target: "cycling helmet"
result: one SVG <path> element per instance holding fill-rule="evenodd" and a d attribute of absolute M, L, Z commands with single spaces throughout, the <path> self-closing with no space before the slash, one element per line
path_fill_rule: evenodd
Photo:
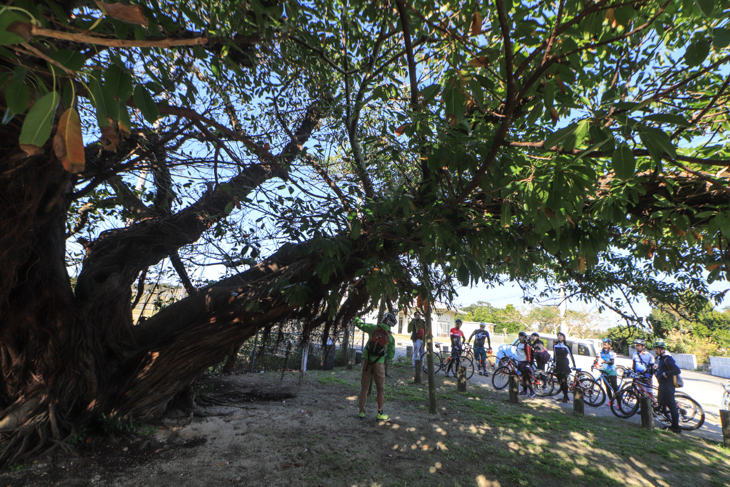
<path fill-rule="evenodd" d="M 518 335 L 518 337 L 527 337 L 527 333 L 523 331 L 520 331 Z"/>
<path fill-rule="evenodd" d="M 646 346 L 646 340 L 637 338 L 634 342 L 635 345 L 641 345 Z"/>
<path fill-rule="evenodd" d="M 602 342 L 605 343 L 612 344 L 612 340 L 609 338 L 603 338 Z"/>
<path fill-rule="evenodd" d="M 666 349 L 666 343 L 663 339 L 659 339 L 654 342 L 654 348 L 661 348 Z"/>
<path fill-rule="evenodd" d="M 462 324 L 462 320 L 460 319 L 456 319 L 455 322 L 455 324 Z"/>
<path fill-rule="evenodd" d="M 480 328 L 484 328 L 486 327 L 486 323 L 482 322 L 480 324 L 479 322 L 479 326 Z"/>
<path fill-rule="evenodd" d="M 390 326 L 394 326 L 397 322 L 396 318 L 394 314 L 390 312 L 383 314 L 383 316 L 382 323 L 387 325 Z"/>
<path fill-rule="evenodd" d="M 531 336 L 536 337 L 540 338 L 539 337 L 539 334 L 537 332 L 533 332 L 531 335 Z"/>

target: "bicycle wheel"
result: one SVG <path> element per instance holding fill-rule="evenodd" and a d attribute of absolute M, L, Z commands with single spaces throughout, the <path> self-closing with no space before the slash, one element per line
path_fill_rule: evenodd
<path fill-rule="evenodd" d="M 508 367 L 499 367 L 494 373 L 492 377 L 492 381 L 493 387 L 497 390 L 502 390 L 508 385 L 510 372 Z"/>
<path fill-rule="evenodd" d="M 592 407 L 600 407 L 605 401 L 606 397 L 606 393 L 598 382 L 593 379 L 583 378 L 577 380 L 584 391 L 584 403 Z"/>
<path fill-rule="evenodd" d="M 623 389 L 618 391 L 613 401 L 610 406 L 612 413 L 616 416 L 622 419 L 626 419 L 635 415 L 639 408 L 639 402 L 637 393 L 631 389 Z"/>
<path fill-rule="evenodd" d="M 683 393 L 676 393 L 675 397 L 679 414 L 679 425 L 681 429 L 688 430 L 694 430 L 699 428 L 704 424 L 705 418 L 705 414 L 703 409 L 700 404 L 689 396 Z"/>
<path fill-rule="evenodd" d="M 433 369 L 435 374 L 439 372 L 442 368 L 440 355 L 436 353 L 433 353 Z M 424 373 L 428 373 L 427 352 L 423 352 L 425 353 L 421 354 L 422 369 Z"/>
<path fill-rule="evenodd" d="M 536 395 L 541 396 L 548 396 L 552 394 L 554 386 L 550 379 L 550 376 L 539 370 L 534 376 L 536 380 L 534 384 L 534 388 Z"/>
<path fill-rule="evenodd" d="M 557 395 L 560 391 L 560 383 L 557 377 L 554 373 L 550 373 L 548 377 L 549 377 L 549 380 L 552 385 L 551 391 L 549 395 L 553 396 Z"/>
<path fill-rule="evenodd" d="M 497 364 L 497 362 L 496 358 L 492 355 L 487 355 L 486 362 L 485 361 L 486 368 L 488 373 L 493 374 L 497 367 L 496 362 Z"/>
<path fill-rule="evenodd" d="M 467 356 L 460 356 L 458 366 L 466 368 L 466 379 L 469 380 L 473 376 L 475 369 L 473 360 Z"/>

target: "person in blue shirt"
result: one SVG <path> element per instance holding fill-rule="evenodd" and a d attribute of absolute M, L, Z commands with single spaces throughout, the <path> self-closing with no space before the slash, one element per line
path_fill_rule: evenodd
<path fill-rule="evenodd" d="M 632 367 L 635 373 L 641 377 L 636 380 L 641 382 L 649 393 L 653 395 L 652 384 L 653 371 L 655 363 L 653 357 L 646 349 L 646 340 L 637 338 L 634 342 L 636 352 L 634 354 L 632 358 L 633 362 Z"/>
<path fill-rule="evenodd" d="M 610 396 L 608 405 L 610 406 L 613 400 L 613 395 L 618 391 L 617 376 L 617 370 L 615 364 L 616 354 L 612 349 L 612 342 L 610 338 L 604 338 L 602 350 L 600 354 L 599 363 L 598 367 L 602 374 L 607 380 L 613 391 L 608 391 Z"/>
<path fill-rule="evenodd" d="M 479 329 L 473 331 L 467 342 L 471 342 L 472 338 L 474 338 L 474 352 L 477 362 L 479 375 L 489 376 L 486 366 L 487 349 L 484 348 L 485 340 L 488 342 L 488 349 L 491 353 L 491 342 L 489 333 L 486 329 L 486 324 L 482 322 L 479 325 Z"/>
<path fill-rule="evenodd" d="M 658 380 L 659 406 L 662 413 L 666 415 L 667 408 L 671 419 L 671 426 L 665 428 L 675 433 L 681 434 L 681 430 L 678 425 L 679 417 L 675 396 L 674 376 L 678 376 L 681 372 L 675 361 L 666 351 L 666 342 L 660 339 L 655 341 L 654 345 L 654 349 L 656 357 L 655 374 Z"/>

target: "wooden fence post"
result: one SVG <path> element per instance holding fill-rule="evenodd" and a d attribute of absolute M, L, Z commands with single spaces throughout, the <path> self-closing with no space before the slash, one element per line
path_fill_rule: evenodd
<path fill-rule="evenodd" d="M 466 368 L 462 366 L 461 365 L 458 369 L 458 380 L 457 391 L 460 392 L 466 392 Z"/>
<path fill-rule="evenodd" d="M 509 374 L 509 400 L 511 403 L 518 404 L 519 402 L 519 383 L 517 375 L 513 374 Z"/>
<path fill-rule="evenodd" d="M 640 402 L 640 411 L 642 428 L 647 429 L 654 429 L 654 422 L 652 405 L 652 401 L 651 397 L 647 396 L 643 396 L 639 398 Z"/>
<path fill-rule="evenodd" d="M 575 384 L 573 392 L 573 404 L 574 414 L 579 415 L 584 415 L 584 390 L 579 384 Z"/>
<path fill-rule="evenodd" d="M 419 384 L 423 383 L 422 382 L 422 362 L 420 359 L 415 361 L 415 374 L 414 383 Z"/>
<path fill-rule="evenodd" d="M 720 416 L 724 441 L 724 445 L 726 448 L 730 448 L 730 410 L 720 410 Z"/>

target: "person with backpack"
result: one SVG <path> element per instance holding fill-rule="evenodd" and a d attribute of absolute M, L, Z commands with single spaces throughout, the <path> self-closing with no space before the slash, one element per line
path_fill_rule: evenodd
<path fill-rule="evenodd" d="M 658 397 L 660 410 L 665 416 L 668 408 L 671 421 L 671 426 L 664 428 L 681 435 L 681 430 L 679 427 L 679 413 L 677 407 L 675 396 L 675 376 L 679 376 L 681 372 L 675 361 L 666 351 L 666 342 L 661 339 L 655 341 L 654 345 L 654 349 L 656 357 L 655 374 L 658 380 Z"/>
<path fill-rule="evenodd" d="M 361 388 L 359 399 L 359 418 L 364 420 L 367 395 L 372 377 L 376 386 L 378 412 L 375 419 L 387 421 L 389 417 L 383 411 L 384 401 L 385 361 L 393 358 L 395 354 L 395 340 L 391 332 L 391 327 L 395 325 L 397 321 L 393 313 L 388 312 L 383 315 L 382 321 L 379 325 L 366 324 L 357 316 L 354 321 L 356 326 L 368 335 L 368 340 L 362 355 L 362 365 Z"/>
<path fill-rule="evenodd" d="M 633 362 L 632 367 L 635 373 L 641 377 L 635 379 L 643 384 L 651 395 L 653 394 L 652 383 L 653 371 L 655 363 L 653 357 L 646 349 L 646 340 L 637 338 L 634 342 L 636 352 L 634 354 L 632 358 Z"/>
<path fill-rule="evenodd" d="M 569 402 L 568 395 L 568 383 L 567 379 L 570 374 L 571 370 L 570 364 L 568 360 L 569 355 L 572 362 L 572 368 L 576 367 L 575 361 L 571 349 L 566 342 L 566 335 L 562 332 L 557 332 L 557 343 L 554 344 L 553 350 L 555 358 L 555 375 L 560 385 L 560 390 L 563 394 L 563 398 L 557 401 L 565 403 Z"/>
<path fill-rule="evenodd" d="M 450 335 L 452 350 L 449 364 L 446 370 L 446 375 L 448 378 L 449 372 L 453 364 L 457 362 L 456 360 L 461 354 L 463 344 L 466 340 L 464 333 L 461 331 L 462 321 L 460 318 L 455 321 L 455 327 L 450 330 Z M 454 366 L 453 376 L 457 378 L 458 372 Z"/>
<path fill-rule="evenodd" d="M 532 360 L 532 349 L 528 341 L 528 337 L 526 332 L 520 330 L 518 337 L 519 341 L 516 346 L 515 354 L 517 358 L 517 368 L 522 380 L 523 390 L 519 395 L 528 395 L 527 391 L 529 387 L 529 397 L 535 397 L 535 393 L 530 378 Z"/>
<path fill-rule="evenodd" d="M 486 329 L 486 324 L 483 322 L 479 324 L 479 329 L 473 331 L 467 342 L 471 342 L 472 338 L 475 338 L 474 347 L 474 352 L 477 362 L 479 375 L 488 376 L 486 365 L 487 349 L 484 348 L 485 339 L 488 343 L 488 351 L 491 352 L 491 341 L 489 333 Z"/>
<path fill-rule="evenodd" d="M 412 364 L 414 370 L 416 361 L 419 360 L 422 352 L 423 343 L 423 339 L 425 331 L 425 323 L 421 316 L 421 312 L 416 311 L 413 318 L 408 325 L 408 331 L 411 336 L 411 340 L 413 344 L 413 351 Z"/>

